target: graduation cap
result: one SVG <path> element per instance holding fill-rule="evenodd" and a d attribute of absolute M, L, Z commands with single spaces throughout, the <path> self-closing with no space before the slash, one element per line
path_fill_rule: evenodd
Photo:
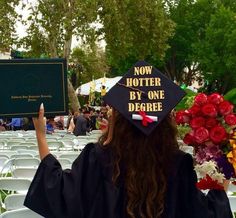
<path fill-rule="evenodd" d="M 153 66 L 144 61 L 139 61 L 122 77 L 116 85 L 112 87 L 109 91 L 103 98 L 106 103 L 114 108 L 118 111 L 127 119 L 134 125 L 141 130 L 144 134 L 149 135 L 165 117 L 178 103 L 186 94 L 182 89 L 171 80 L 169 79 Z"/>

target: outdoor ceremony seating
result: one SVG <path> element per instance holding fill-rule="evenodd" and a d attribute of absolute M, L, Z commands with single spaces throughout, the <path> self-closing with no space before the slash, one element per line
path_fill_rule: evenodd
<path fill-rule="evenodd" d="M 7 196 L 4 201 L 5 207 L 5 208 L 7 211 L 14 210 L 22 208 L 24 208 L 24 205 L 23 205 L 25 198 L 26 194 L 11 194 Z"/>
<path fill-rule="evenodd" d="M 4 212 L 4 213 L 0 215 L 0 218 L 44 218 L 38 214 L 27 208 L 20 208 L 22 209 L 15 210 Z"/>

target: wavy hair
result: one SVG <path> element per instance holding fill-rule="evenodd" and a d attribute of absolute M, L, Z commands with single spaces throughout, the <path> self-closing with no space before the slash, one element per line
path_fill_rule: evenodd
<path fill-rule="evenodd" d="M 100 139 L 99 141 L 102 147 L 111 149 L 113 157 L 113 175 L 112 179 L 114 183 L 116 183 L 121 173 L 121 165 L 124 166 L 124 183 L 127 196 L 127 201 L 126 210 L 129 218 L 134 218 L 140 217 L 143 218 L 159 218 L 163 215 L 165 196 L 167 185 L 167 179 L 172 155 L 178 148 L 176 137 L 177 131 L 175 124 L 170 115 L 166 117 L 148 137 L 135 127 L 119 113 L 113 111 L 108 130 Z"/>

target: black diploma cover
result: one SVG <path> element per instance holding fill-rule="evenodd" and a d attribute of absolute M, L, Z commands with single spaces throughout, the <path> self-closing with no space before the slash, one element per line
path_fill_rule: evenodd
<path fill-rule="evenodd" d="M 10 60 L 0 60 L 0 117 L 28 117 L 37 116 L 38 114 L 40 104 L 44 102 L 45 116 L 65 115 L 68 114 L 68 98 L 67 75 L 67 67 L 65 59 L 14 59 Z"/>

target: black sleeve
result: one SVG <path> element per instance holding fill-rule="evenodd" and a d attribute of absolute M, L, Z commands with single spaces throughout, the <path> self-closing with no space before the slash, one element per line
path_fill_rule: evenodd
<path fill-rule="evenodd" d="M 180 166 L 178 174 L 179 181 L 178 182 L 178 194 L 179 198 L 178 205 L 178 209 L 179 217 L 194 218 L 233 218 L 232 213 L 230 207 L 229 201 L 225 192 L 221 190 L 210 190 L 207 195 L 206 195 L 196 187 L 197 179 L 196 173 L 193 168 L 193 161 L 191 155 L 186 154 L 183 159 Z"/>
<path fill-rule="evenodd" d="M 61 218 L 84 217 L 86 213 L 86 208 L 88 208 L 91 203 L 90 199 L 93 199 L 95 193 L 101 177 L 101 171 L 95 155 L 94 144 L 88 144 L 84 149 L 80 155 L 74 162 L 71 170 L 65 170 L 63 171 L 59 163 L 53 155 L 49 154 L 42 160 L 30 187 L 25 200 L 24 205 L 34 211 L 47 218 Z"/>

